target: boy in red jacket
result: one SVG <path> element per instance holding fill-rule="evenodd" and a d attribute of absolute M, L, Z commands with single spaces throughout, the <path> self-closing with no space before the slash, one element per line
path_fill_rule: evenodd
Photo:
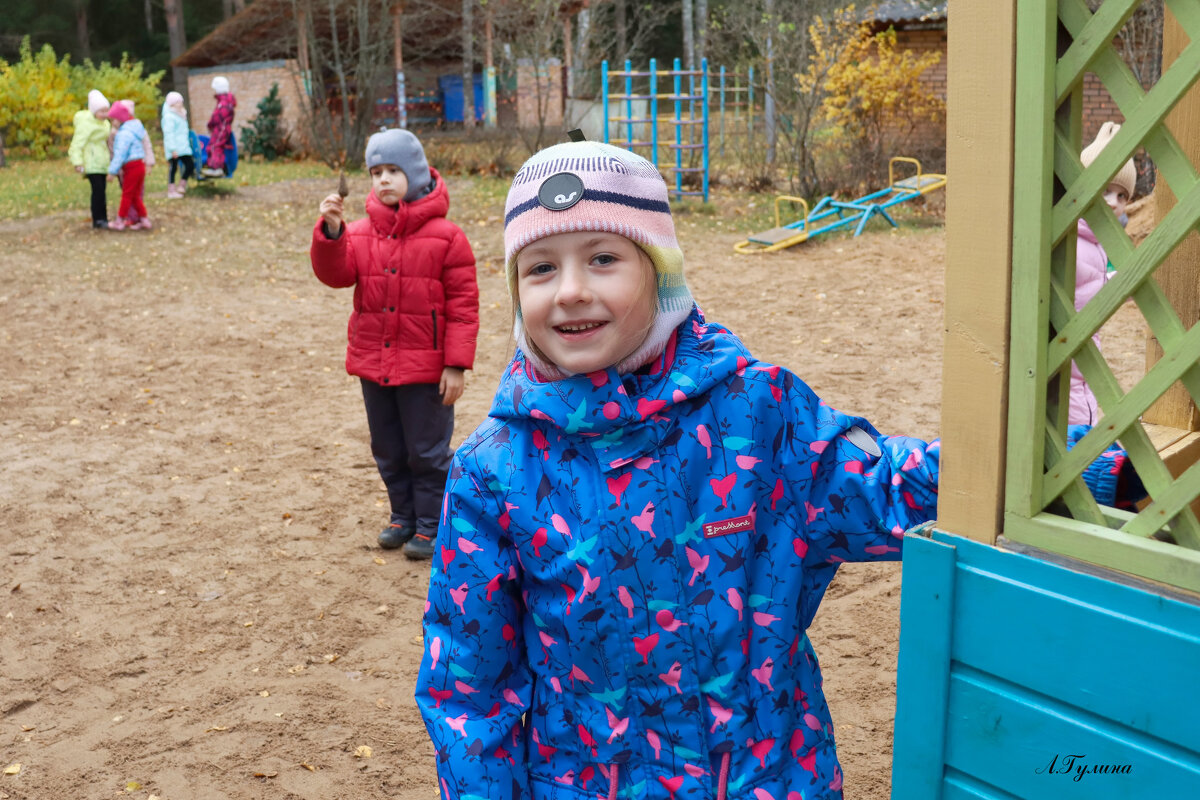
<path fill-rule="evenodd" d="M 420 141 L 407 130 L 392 129 L 371 135 L 366 148 L 366 161 L 373 188 L 366 201 L 367 218 L 344 225 L 342 196 L 334 192 L 322 200 L 310 251 L 315 276 L 330 287 L 355 287 L 346 361 L 347 371 L 361 379 L 373 454 L 390 499 L 392 517 L 377 539 L 384 549 L 402 548 L 408 559 L 427 559 L 432 556 L 449 462 L 454 403 L 463 392 L 464 370 L 472 368 L 478 329 L 478 293 L 473 252 L 462 230 L 445 218 L 449 204 L 445 182 L 428 165 Z"/>

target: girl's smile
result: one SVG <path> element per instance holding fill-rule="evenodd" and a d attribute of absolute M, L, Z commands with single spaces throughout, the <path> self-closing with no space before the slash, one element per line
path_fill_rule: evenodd
<path fill-rule="evenodd" d="M 546 359 L 569 373 L 583 374 L 616 365 L 638 349 L 654 321 L 656 298 L 653 267 L 647 255 L 632 241 L 620 235 L 601 232 L 576 232 L 544 237 L 523 250 L 517 256 L 517 288 L 524 328 L 529 341 Z"/>

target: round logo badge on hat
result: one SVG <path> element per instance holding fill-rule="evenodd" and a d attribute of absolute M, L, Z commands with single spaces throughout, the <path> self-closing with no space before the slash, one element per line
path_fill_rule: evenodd
<path fill-rule="evenodd" d="M 582 197 L 584 190 L 584 184 L 578 176 L 569 172 L 560 172 L 545 179 L 539 188 L 537 197 L 540 204 L 549 210 L 560 211 L 566 210 L 576 204 Z"/>

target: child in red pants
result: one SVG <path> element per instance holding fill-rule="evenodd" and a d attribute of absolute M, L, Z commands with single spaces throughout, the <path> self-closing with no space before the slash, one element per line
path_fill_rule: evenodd
<path fill-rule="evenodd" d="M 125 105 L 116 102 L 110 110 L 109 119 L 117 129 L 113 142 L 113 154 L 108 171 L 111 182 L 123 168 L 122 193 L 117 219 L 109 224 L 109 230 L 147 230 L 152 227 L 142 197 L 144 187 L 146 154 L 143 142 L 146 132 L 141 122 L 133 117 Z M 130 223 L 129 216 L 131 209 L 138 214 L 138 222 Z"/>

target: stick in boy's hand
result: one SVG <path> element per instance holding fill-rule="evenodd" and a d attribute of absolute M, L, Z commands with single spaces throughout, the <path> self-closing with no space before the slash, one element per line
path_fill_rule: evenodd
<path fill-rule="evenodd" d="M 322 200 L 319 209 L 324 221 L 324 225 L 327 235 L 332 238 L 336 238 L 340 235 L 343 224 L 343 196 L 339 193 L 332 193 Z"/>

